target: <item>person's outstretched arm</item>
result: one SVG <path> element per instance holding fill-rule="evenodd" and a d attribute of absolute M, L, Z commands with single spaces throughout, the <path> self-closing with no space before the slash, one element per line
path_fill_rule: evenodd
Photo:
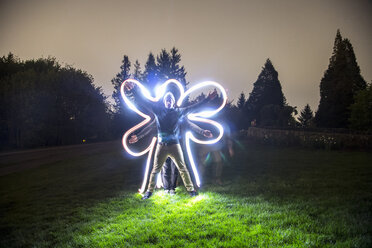
<path fill-rule="evenodd" d="M 203 137 L 212 138 L 213 136 L 213 135 L 210 130 L 206 130 L 201 128 L 197 125 L 192 122 L 186 118 L 186 124 L 187 124 L 186 126 L 190 128 L 193 131 L 199 134 L 205 136 Z"/>
<path fill-rule="evenodd" d="M 136 135 L 132 135 L 129 141 L 130 144 L 135 143 L 139 140 L 146 136 L 147 135 L 151 132 L 155 130 L 156 130 L 156 126 L 155 119 L 153 119 L 150 123 L 137 134 Z"/>
<path fill-rule="evenodd" d="M 156 130 L 156 122 L 154 118 L 150 123 L 148 123 L 146 127 L 141 130 L 137 135 L 138 139 L 142 139 L 143 137 L 147 135 L 151 132 Z"/>

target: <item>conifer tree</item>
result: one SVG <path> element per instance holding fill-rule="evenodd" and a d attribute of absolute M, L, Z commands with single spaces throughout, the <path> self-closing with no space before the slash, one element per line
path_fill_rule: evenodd
<path fill-rule="evenodd" d="M 170 77 L 176 79 L 181 82 L 184 87 L 186 87 L 188 83 L 185 78 L 187 73 L 186 72 L 184 66 L 180 66 L 181 56 L 177 49 L 174 47 L 173 47 L 170 52 Z"/>
<path fill-rule="evenodd" d="M 235 124 L 234 124 L 237 129 L 241 130 L 247 127 L 248 125 L 248 121 L 247 117 L 245 113 L 245 108 L 246 100 L 244 92 L 241 92 L 241 93 L 238 99 L 236 106 L 231 106 L 228 108 L 228 112 L 229 111 L 235 112 L 235 116 L 233 122 L 235 122 Z"/>
<path fill-rule="evenodd" d="M 240 111 L 241 110 L 244 108 L 246 100 L 245 97 L 245 95 L 242 91 L 238 99 L 237 103 L 237 107 Z"/>
<path fill-rule="evenodd" d="M 359 130 L 365 130 L 372 131 L 372 81 L 367 87 L 367 88 L 358 92 L 355 97 L 355 102 L 351 105 L 350 110 L 351 108 L 350 124 L 351 128 Z"/>
<path fill-rule="evenodd" d="M 162 49 L 160 54 L 157 57 L 157 70 L 159 79 L 163 82 L 169 79 L 175 79 L 181 82 L 182 85 L 186 87 L 187 83 L 185 78 L 186 74 L 184 66 L 180 66 L 181 56 L 178 51 L 174 46 L 169 53 L 164 49 Z"/>
<path fill-rule="evenodd" d="M 111 81 L 114 86 L 114 91 L 112 95 L 113 99 L 115 100 L 113 117 L 111 130 L 114 137 L 120 137 L 126 129 L 130 126 L 131 118 L 128 118 L 129 114 L 125 106 L 124 101 L 121 96 L 120 88 L 122 83 L 127 79 L 130 78 L 130 70 L 131 64 L 129 60 L 128 56 L 124 55 L 124 57 L 122 61 L 122 65 L 120 67 L 120 71 Z"/>
<path fill-rule="evenodd" d="M 181 56 L 178 50 L 174 46 L 169 53 L 166 49 L 162 49 L 159 55 L 155 58 L 151 52 L 149 55 L 147 61 L 145 65 L 145 69 L 143 75 L 143 82 L 148 86 L 150 90 L 155 88 L 156 85 L 165 81 L 169 79 L 176 79 L 181 82 L 181 84 L 185 86 L 188 84 L 185 78 L 186 74 L 184 66 L 180 66 Z"/>
<path fill-rule="evenodd" d="M 300 117 L 298 119 L 301 125 L 301 126 L 305 127 L 309 127 L 310 126 L 314 116 L 313 117 L 313 112 L 310 107 L 308 103 L 301 112 L 300 115 Z"/>
<path fill-rule="evenodd" d="M 114 87 L 114 91 L 112 95 L 112 96 L 115 101 L 115 103 L 114 108 L 116 113 L 122 114 L 123 112 L 123 101 L 121 97 L 120 89 L 121 85 L 126 79 L 130 78 L 130 70 L 131 64 L 127 55 L 124 55 L 122 62 L 122 64 L 120 67 L 120 71 L 111 81 Z"/>
<path fill-rule="evenodd" d="M 143 79 L 143 73 L 142 75 L 140 64 L 138 60 L 136 60 L 134 66 L 134 70 L 133 75 L 132 77 L 137 80 L 142 81 Z"/>
<path fill-rule="evenodd" d="M 256 119 L 257 123 L 260 123 L 260 112 L 263 107 L 267 105 L 276 105 L 280 108 L 284 106 L 287 103 L 283 94 L 280 82 L 278 78 L 278 74 L 269 58 L 267 60 L 261 72 L 258 77 L 257 81 L 254 83 L 254 87 L 246 103 L 245 108 L 246 112 L 249 122 Z"/>
<path fill-rule="evenodd" d="M 157 60 L 157 71 L 158 79 L 162 82 L 163 82 L 171 78 L 171 67 L 170 56 L 168 52 L 164 49 L 162 49 L 160 53 L 157 57 L 156 62 Z"/>
<path fill-rule="evenodd" d="M 154 55 L 150 52 L 150 53 L 148 56 L 148 58 L 145 65 L 145 69 L 143 75 L 143 83 L 148 86 L 149 90 L 154 89 L 154 88 L 158 82 L 157 67 Z"/>
<path fill-rule="evenodd" d="M 339 30 L 337 30 L 333 51 L 328 67 L 320 83 L 320 102 L 316 113 L 315 120 L 319 127 L 338 128 L 348 128 L 348 120 L 350 117 L 350 107 L 354 102 L 354 97 L 357 92 L 366 88 L 366 83 L 360 73 L 360 69 L 357 63 L 353 47 L 348 39 L 343 39 Z"/>

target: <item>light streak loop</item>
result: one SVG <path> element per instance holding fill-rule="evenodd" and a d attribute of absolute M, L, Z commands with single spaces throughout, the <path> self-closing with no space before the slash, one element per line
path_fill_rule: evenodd
<path fill-rule="evenodd" d="M 192 121 L 202 122 L 207 123 L 215 127 L 218 131 L 218 135 L 216 138 L 208 140 L 201 140 L 195 137 L 190 131 L 186 132 L 185 137 L 187 154 L 196 180 L 196 184 L 200 187 L 200 178 L 192 154 L 190 144 L 190 140 L 196 143 L 203 144 L 213 144 L 219 141 L 222 137 L 224 132 L 222 125 L 215 121 L 208 119 L 220 111 L 226 105 L 227 99 L 227 95 L 225 89 L 219 84 L 212 81 L 208 81 L 197 84 L 192 87 L 185 92 L 183 86 L 178 80 L 172 79 L 168 80 L 158 87 L 156 88 L 155 97 L 151 96 L 150 92 L 138 81 L 134 79 L 127 79 L 122 84 L 120 90 L 122 97 L 129 108 L 144 118 L 144 120 L 130 129 L 123 135 L 122 142 L 124 149 L 133 156 L 141 156 L 148 153 L 144 177 L 140 192 L 143 193 L 146 187 L 149 169 L 152 156 L 157 141 L 157 137 L 153 137 L 149 146 L 142 151 L 138 152 L 132 151 L 127 144 L 129 135 L 150 122 L 151 118 L 150 116 L 140 111 L 127 97 L 124 90 L 127 83 L 136 84 L 139 88 L 144 97 L 155 103 L 159 101 L 162 96 L 166 93 L 167 86 L 172 83 L 178 87 L 180 91 L 180 97 L 177 102 L 177 106 L 180 107 L 188 95 L 195 91 L 204 87 L 215 87 L 219 89 L 223 100 L 221 104 L 217 109 L 188 114 L 187 118 Z"/>

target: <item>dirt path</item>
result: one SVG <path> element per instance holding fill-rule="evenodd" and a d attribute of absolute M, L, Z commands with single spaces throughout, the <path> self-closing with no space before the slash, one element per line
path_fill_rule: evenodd
<path fill-rule="evenodd" d="M 2 176 L 13 173 L 21 171 L 28 169 L 35 168 L 47 164 L 54 163 L 71 158 L 82 156 L 86 156 L 90 154 L 100 153 L 104 153 L 121 148 L 121 143 L 118 141 L 108 141 L 110 142 L 105 142 L 90 144 L 77 145 L 58 147 L 38 149 L 19 151 L 12 152 L 0 153 L 0 176 Z"/>

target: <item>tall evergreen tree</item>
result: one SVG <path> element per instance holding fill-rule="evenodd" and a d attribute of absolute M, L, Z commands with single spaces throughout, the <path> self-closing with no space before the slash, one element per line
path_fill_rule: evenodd
<path fill-rule="evenodd" d="M 351 108 L 350 124 L 351 128 L 359 130 L 365 130 L 372 131 L 372 81 L 367 87 L 365 90 L 362 90 L 357 93 L 355 97 L 355 102 L 351 105 L 350 110 Z"/>
<path fill-rule="evenodd" d="M 314 116 L 313 117 L 313 112 L 310 107 L 308 103 L 301 112 L 299 117 L 298 119 L 301 125 L 301 126 L 306 127 L 310 126 Z"/>
<path fill-rule="evenodd" d="M 238 99 L 236 106 L 231 106 L 226 110 L 229 111 L 235 112 L 234 119 L 235 120 L 230 120 L 234 122 L 234 126 L 239 130 L 241 130 L 247 127 L 248 125 L 248 121 L 247 117 L 245 113 L 245 109 L 246 99 L 244 92 L 241 92 L 241 93 Z"/>
<path fill-rule="evenodd" d="M 139 64 L 138 60 L 136 60 L 134 66 L 134 70 L 133 75 L 132 77 L 137 80 L 142 81 L 143 79 L 143 75 L 141 71 L 140 62 Z"/>
<path fill-rule="evenodd" d="M 254 87 L 246 103 L 245 108 L 249 121 L 256 119 L 257 123 L 260 124 L 260 112 L 263 107 L 267 105 L 277 105 L 279 108 L 284 106 L 286 102 L 285 98 L 283 94 L 280 82 L 278 78 L 278 74 L 269 58 L 267 60 L 261 72 L 258 77 L 257 81 L 254 83 Z"/>
<path fill-rule="evenodd" d="M 242 91 L 238 99 L 237 103 L 237 107 L 239 110 L 243 110 L 243 109 L 245 105 L 246 99 L 245 100 L 245 95 Z"/>
<path fill-rule="evenodd" d="M 339 128 L 344 128 L 348 127 L 348 120 L 350 117 L 350 107 L 354 102 L 354 96 L 358 91 L 366 88 L 366 83 L 360 73 L 360 69 L 357 63 L 353 47 L 348 39 L 343 39 L 338 29 L 337 31 L 333 51 L 328 67 L 320 83 L 320 101 L 318 109 L 316 113 L 315 120 L 318 126 L 322 127 Z"/>
<path fill-rule="evenodd" d="M 150 53 L 148 56 L 148 58 L 145 65 L 145 69 L 143 75 L 143 83 L 148 86 L 149 90 L 154 89 L 158 81 L 157 68 L 157 67 L 154 55 L 150 52 Z"/>
<path fill-rule="evenodd" d="M 170 77 L 178 80 L 186 87 L 188 83 L 187 84 L 186 77 L 185 79 L 187 73 L 186 72 L 184 66 L 180 66 L 179 64 L 181 60 L 181 56 L 177 49 L 174 47 L 173 47 L 170 52 L 170 63 L 171 61 L 170 68 Z"/>
<path fill-rule="evenodd" d="M 164 82 L 166 80 L 171 78 L 171 65 L 170 56 L 168 52 L 164 49 L 162 49 L 160 53 L 157 57 L 156 62 L 157 60 L 157 71 L 158 79 L 162 82 Z"/>
<path fill-rule="evenodd" d="M 129 127 L 131 122 L 130 114 L 127 110 L 125 106 L 124 101 L 121 96 L 120 88 L 122 83 L 127 79 L 130 78 L 130 71 L 131 63 L 128 56 L 124 55 L 120 68 L 120 72 L 111 81 L 114 86 L 114 91 L 112 96 L 115 101 L 112 125 L 111 129 L 114 137 L 119 137 L 124 133 L 125 129 Z"/>
<path fill-rule="evenodd" d="M 160 53 L 157 57 L 157 72 L 158 78 L 161 83 L 169 79 L 175 79 L 179 81 L 186 88 L 187 83 L 185 78 L 186 74 L 184 66 L 180 66 L 181 56 L 178 51 L 174 46 L 169 53 L 163 48 Z M 169 85 L 169 90 L 173 92 L 177 98 L 179 94 L 179 90 L 173 85 Z"/>
<path fill-rule="evenodd" d="M 158 76 L 160 81 L 163 82 L 168 79 L 176 79 L 181 82 L 182 85 L 186 87 L 187 83 L 185 78 L 186 74 L 184 66 L 180 66 L 181 56 L 178 51 L 174 46 L 169 53 L 164 49 L 162 49 L 160 54 L 157 57 L 157 66 Z"/>
<path fill-rule="evenodd" d="M 126 79 L 130 78 L 130 71 L 131 63 L 127 55 L 124 55 L 122 62 L 122 64 L 120 67 L 120 71 L 111 81 L 114 87 L 114 91 L 112 95 L 113 99 L 115 100 L 115 104 L 114 108 L 116 113 L 121 114 L 123 114 L 123 108 L 124 104 L 121 96 L 120 89 L 121 85 Z"/>

